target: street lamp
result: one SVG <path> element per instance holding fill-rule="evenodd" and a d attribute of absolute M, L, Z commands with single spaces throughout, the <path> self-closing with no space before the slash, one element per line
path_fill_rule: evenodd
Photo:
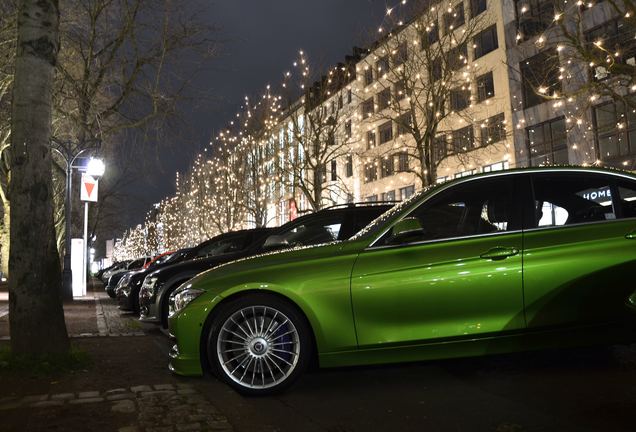
<path fill-rule="evenodd" d="M 78 166 L 74 165 L 77 159 L 83 154 L 96 149 L 95 147 L 91 147 L 80 150 L 74 153 L 70 144 L 54 141 L 57 146 L 51 148 L 62 157 L 66 165 L 66 180 L 65 203 L 65 250 L 63 262 L 62 281 L 62 295 L 65 300 L 73 300 L 72 281 L 71 258 L 71 223 L 72 181 L 72 173 L 73 169 L 83 170 L 89 167 Z M 97 161 L 101 162 L 102 174 L 104 165 L 100 160 L 91 158 L 91 161 Z M 95 165 L 99 162 L 93 162 L 93 169 L 96 169 Z"/>
<path fill-rule="evenodd" d="M 105 170 L 105 166 L 104 162 L 100 159 L 93 158 L 91 157 L 86 167 L 85 172 L 89 175 L 95 177 L 100 177 L 104 174 Z"/>
<path fill-rule="evenodd" d="M 88 211 L 89 201 L 97 202 L 96 178 L 101 177 L 105 171 L 105 163 L 100 159 L 91 158 L 83 171 L 89 179 L 85 179 L 95 186 L 93 190 L 87 190 L 87 195 L 82 197 L 84 201 L 84 224 L 83 247 L 83 261 L 82 290 L 84 295 L 86 294 L 87 282 L 87 272 L 89 259 L 88 254 Z M 82 181 L 85 182 L 84 175 Z M 87 187 L 84 184 L 83 187 Z"/>

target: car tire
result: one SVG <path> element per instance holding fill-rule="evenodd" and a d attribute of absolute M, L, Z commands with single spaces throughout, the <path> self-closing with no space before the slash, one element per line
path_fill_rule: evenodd
<path fill-rule="evenodd" d="M 214 317 L 208 331 L 206 341 L 207 358 L 213 373 L 240 393 L 245 395 L 258 396 L 279 393 L 294 383 L 297 379 L 309 366 L 313 353 L 312 333 L 306 319 L 296 307 L 283 299 L 270 295 L 259 293 L 238 298 L 222 305 Z"/>

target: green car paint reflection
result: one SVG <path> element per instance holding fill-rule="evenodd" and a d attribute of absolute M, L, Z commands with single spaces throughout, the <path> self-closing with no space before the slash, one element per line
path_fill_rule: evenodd
<path fill-rule="evenodd" d="M 295 380 L 314 357 L 322 367 L 330 367 L 470 356 L 592 343 L 630 341 L 634 335 L 630 313 L 636 308 L 636 292 L 631 276 L 636 268 L 636 242 L 630 234 L 636 229 L 636 176 L 617 171 L 577 168 L 540 168 L 491 173 L 456 180 L 431 188 L 384 215 L 352 239 L 338 243 L 268 254 L 231 263 L 201 274 L 177 291 L 186 301 L 171 315 L 170 330 L 177 342 L 171 354 L 170 368 L 181 375 L 199 375 L 208 368 L 243 394 L 261 394 L 281 390 Z"/>

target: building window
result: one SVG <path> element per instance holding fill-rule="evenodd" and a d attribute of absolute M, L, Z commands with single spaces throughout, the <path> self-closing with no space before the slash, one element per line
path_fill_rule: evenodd
<path fill-rule="evenodd" d="M 404 152 L 402 152 L 397 154 L 396 153 L 395 157 L 397 160 L 397 166 L 398 172 L 405 172 L 409 171 L 409 157 L 408 153 Z"/>
<path fill-rule="evenodd" d="M 381 194 L 381 200 L 385 202 L 391 202 L 396 200 L 396 197 L 395 190 L 390 190 L 392 191 L 388 191 Z"/>
<path fill-rule="evenodd" d="M 478 34 L 474 39 L 474 59 L 480 58 L 488 53 L 493 51 L 498 48 L 497 30 L 496 25 L 492 25 Z"/>
<path fill-rule="evenodd" d="M 442 77 L 443 71 L 442 62 L 441 58 L 437 57 L 438 58 L 435 58 L 431 64 L 429 74 L 430 72 L 430 77 L 431 81 L 435 82 L 441 79 Z"/>
<path fill-rule="evenodd" d="M 442 134 L 435 137 L 433 141 L 433 150 L 432 148 L 435 163 L 438 163 L 448 155 L 448 151 L 447 134 Z"/>
<path fill-rule="evenodd" d="M 379 59 L 376 64 L 377 76 L 382 76 L 387 73 L 388 73 L 389 69 L 389 61 L 388 56 L 384 56 Z"/>
<path fill-rule="evenodd" d="M 401 65 L 405 63 L 408 59 L 408 47 L 406 42 L 402 42 L 396 49 L 395 52 L 392 57 L 392 59 L 394 67 L 400 66 Z"/>
<path fill-rule="evenodd" d="M 377 202 L 378 200 L 378 196 L 376 195 L 371 195 L 365 198 L 366 202 Z"/>
<path fill-rule="evenodd" d="M 403 114 L 396 119 L 397 132 L 397 136 L 399 136 L 410 133 L 412 124 L 412 118 L 409 112 Z"/>
<path fill-rule="evenodd" d="M 368 68 L 364 70 L 364 76 L 363 74 L 364 80 L 364 85 L 367 86 L 374 82 L 373 73 L 373 69 L 370 67 L 366 67 Z"/>
<path fill-rule="evenodd" d="M 434 23 L 432 22 L 430 30 L 425 33 L 421 35 L 421 44 L 422 48 L 424 48 L 435 43 L 439 41 L 439 27 Z"/>
<path fill-rule="evenodd" d="M 405 200 L 411 197 L 415 193 L 415 189 L 414 185 L 410 185 L 399 189 L 400 196 L 400 200 Z"/>
<path fill-rule="evenodd" d="M 391 93 L 390 88 L 385 88 L 385 89 L 378 93 L 377 97 L 378 105 L 378 109 L 379 111 L 383 110 L 389 106 L 391 98 Z"/>
<path fill-rule="evenodd" d="M 507 161 L 502 161 L 500 162 L 499 162 L 483 166 L 482 168 L 482 172 L 486 173 L 487 172 L 499 171 L 509 169 L 509 162 Z"/>
<path fill-rule="evenodd" d="M 617 158 L 636 154 L 636 111 L 630 105 L 636 103 L 636 96 L 631 96 L 629 105 L 623 101 L 608 102 L 593 108 L 595 133 L 600 159 L 604 161 L 614 162 Z"/>
<path fill-rule="evenodd" d="M 343 108 L 343 97 L 341 93 L 338 97 L 338 108 L 341 109 Z"/>
<path fill-rule="evenodd" d="M 337 163 L 335 159 L 331 161 L 331 181 L 336 181 L 337 179 Z"/>
<path fill-rule="evenodd" d="M 367 134 L 367 149 L 369 149 L 373 148 L 377 145 L 376 142 L 376 135 L 375 131 L 368 131 Z"/>
<path fill-rule="evenodd" d="M 403 100 L 406 96 L 406 86 L 404 82 L 405 81 L 399 81 L 394 85 L 395 99 L 399 101 Z"/>
<path fill-rule="evenodd" d="M 515 0 L 515 4 L 518 22 L 519 31 L 524 39 L 527 39 L 542 33 L 553 23 L 555 14 L 554 4 L 554 0 Z"/>
<path fill-rule="evenodd" d="M 540 53 L 520 63 L 520 67 L 522 82 L 524 108 L 530 108 L 546 101 L 546 97 L 561 90 L 561 83 L 559 77 L 559 62 L 556 50 L 551 49 Z"/>
<path fill-rule="evenodd" d="M 444 26 L 445 34 L 447 34 L 451 31 L 456 29 L 461 26 L 465 23 L 464 7 L 463 2 L 460 2 L 449 12 L 444 13 L 443 18 L 443 22 Z"/>
<path fill-rule="evenodd" d="M 470 105 L 470 99 L 471 93 L 469 89 L 463 89 L 460 88 L 456 89 L 450 89 L 450 105 L 452 111 L 460 111 L 466 108 Z"/>
<path fill-rule="evenodd" d="M 383 144 L 392 140 L 393 138 L 393 126 L 391 121 L 389 121 L 382 124 L 379 128 L 379 144 Z"/>
<path fill-rule="evenodd" d="M 374 112 L 374 102 L 372 97 L 363 102 L 362 105 L 362 114 L 363 118 L 367 118 L 371 116 Z"/>
<path fill-rule="evenodd" d="M 345 135 L 347 139 L 350 139 L 352 136 L 352 124 L 351 120 L 347 120 L 345 123 Z"/>
<path fill-rule="evenodd" d="M 448 66 L 452 71 L 456 71 L 467 65 L 468 55 L 467 45 L 465 43 L 453 48 L 448 51 Z"/>
<path fill-rule="evenodd" d="M 471 10 L 471 17 L 475 17 L 487 10 L 487 0 L 470 0 Z"/>
<path fill-rule="evenodd" d="M 389 157 L 385 158 L 381 158 L 380 169 L 380 174 L 381 178 L 391 176 L 394 174 L 394 164 L 393 157 Z"/>
<path fill-rule="evenodd" d="M 495 93 L 493 76 L 492 72 L 489 72 L 480 76 L 476 78 L 477 90 L 477 96 L 478 102 L 482 102 L 487 99 L 494 97 Z"/>
<path fill-rule="evenodd" d="M 327 168 L 326 163 L 324 164 L 322 164 L 320 168 L 320 173 L 321 183 L 323 183 L 327 181 Z"/>
<path fill-rule="evenodd" d="M 327 137 L 327 145 L 329 146 L 333 146 L 336 144 L 335 135 L 333 131 L 329 131 Z"/>
<path fill-rule="evenodd" d="M 349 89 L 347 91 L 347 102 L 349 105 L 352 101 L 352 91 L 353 90 Z"/>
<path fill-rule="evenodd" d="M 454 174 L 454 178 L 460 178 L 469 176 L 474 174 L 478 171 L 475 169 L 470 169 L 464 171 L 458 172 Z"/>
<path fill-rule="evenodd" d="M 353 159 L 351 155 L 348 155 L 346 159 L 346 163 L 345 167 L 346 177 L 348 178 L 353 176 Z"/>
<path fill-rule="evenodd" d="M 468 151 L 472 149 L 474 145 L 474 131 L 472 125 L 453 131 L 452 134 L 452 148 L 454 153 L 459 153 Z"/>
<path fill-rule="evenodd" d="M 377 170 L 377 168 L 376 163 L 372 162 L 365 165 L 365 182 L 370 182 L 374 181 L 378 179 Z"/>
<path fill-rule="evenodd" d="M 481 145 L 485 146 L 491 144 L 504 140 L 506 136 L 505 123 L 505 118 L 503 113 L 500 113 L 485 120 L 481 128 Z"/>
<path fill-rule="evenodd" d="M 566 129 L 564 117 L 560 117 L 549 121 L 526 128 L 526 146 L 530 154 L 530 166 L 535 166 L 549 164 L 567 164 L 568 162 Z"/>

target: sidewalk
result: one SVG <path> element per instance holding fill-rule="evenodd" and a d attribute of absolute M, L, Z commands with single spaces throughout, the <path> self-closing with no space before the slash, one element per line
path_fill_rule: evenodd
<path fill-rule="evenodd" d="M 94 362 L 90 369 L 53 377 L 19 376 L 0 370 L 0 413 L 3 432 L 64 431 L 88 431 L 159 432 L 199 430 L 228 431 L 234 430 L 225 417 L 196 389 L 202 379 L 188 379 L 172 375 L 167 369 L 168 353 L 171 342 L 153 325 L 140 323 L 132 314 L 121 314 L 114 301 L 105 294 L 99 282 L 92 281 L 90 295 L 64 305 L 67 328 L 74 347 L 88 353 Z M 0 318 L 0 335 L 6 340 L 0 341 L 0 349 L 8 344 L 8 315 Z"/>

